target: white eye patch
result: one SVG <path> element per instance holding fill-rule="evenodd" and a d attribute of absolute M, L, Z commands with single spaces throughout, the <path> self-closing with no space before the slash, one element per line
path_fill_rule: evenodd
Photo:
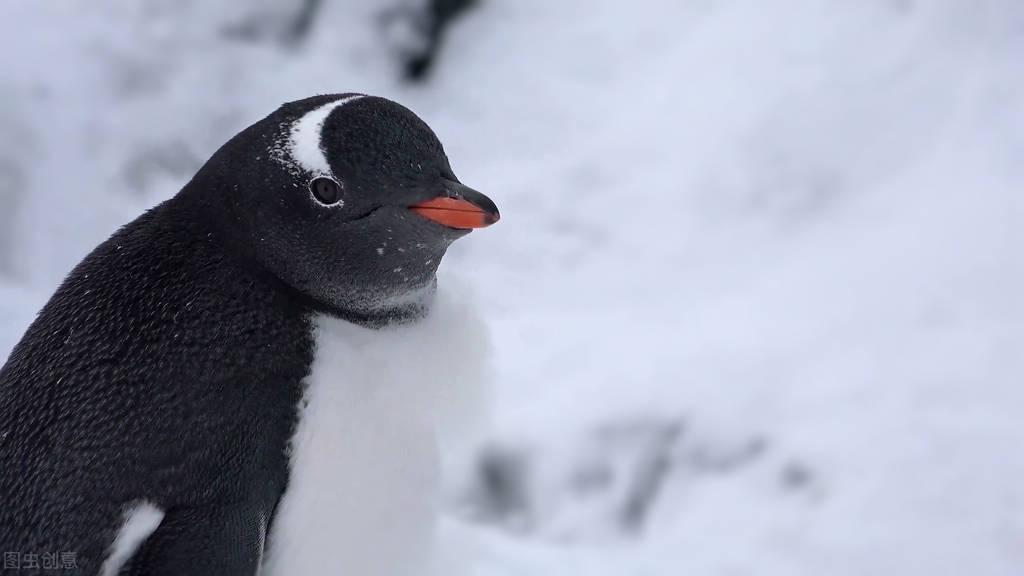
<path fill-rule="evenodd" d="M 324 176 L 334 178 L 322 144 L 321 133 L 325 120 L 333 110 L 348 103 L 366 97 L 363 95 L 353 95 L 330 102 L 307 113 L 292 125 L 290 137 L 285 150 L 297 166 L 314 176 Z"/>

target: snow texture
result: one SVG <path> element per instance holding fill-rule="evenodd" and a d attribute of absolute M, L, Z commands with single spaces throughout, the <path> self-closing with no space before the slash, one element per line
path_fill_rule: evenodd
<path fill-rule="evenodd" d="M 681 574 L 1018 576 L 1024 566 L 1024 257 L 1024 5 L 1018 0 L 819 0 L 485 1 L 451 27 L 427 84 L 406 84 L 378 24 L 388 2 L 326 1 L 301 45 L 241 38 L 229 32 L 269 11 L 298 10 L 299 2 L 123 0 L 105 3 L 8 0 L 0 11 L 0 98 L 0 207 L 0 346 L 11 347 L 59 281 L 86 252 L 143 209 L 173 194 L 224 140 L 285 102 L 315 94 L 354 91 L 393 98 L 420 114 L 438 133 L 461 180 L 495 198 L 502 222 L 455 243 L 442 266 L 442 285 L 457 272 L 476 293 L 494 345 L 496 379 L 487 442 L 453 457 L 442 534 L 459 563 L 474 559 L 476 574 L 677 576 Z"/>

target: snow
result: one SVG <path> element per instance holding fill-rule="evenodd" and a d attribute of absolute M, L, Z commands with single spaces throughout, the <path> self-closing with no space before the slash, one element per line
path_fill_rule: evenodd
<path fill-rule="evenodd" d="M 449 535 L 482 575 L 521 574 L 1015 575 L 1024 567 L 1024 299 L 1024 64 L 1024 5 L 1014 0 L 717 1 L 559 2 L 491 0 L 466 14 L 451 31 L 429 83 L 405 85 L 377 24 L 380 2 L 326 2 L 312 37 L 300 47 L 240 40 L 223 33 L 271 3 L 123 1 L 106 5 L 12 0 L 3 8 L 0 95 L 0 344 L 9 349 L 58 281 L 89 249 L 146 207 L 174 193 L 224 140 L 286 101 L 317 94 L 355 91 L 395 98 L 421 115 L 438 133 L 461 180 L 495 199 L 503 221 L 456 243 L 442 267 L 442 283 L 460 275 L 473 286 L 488 321 L 496 356 L 493 417 L 484 450 L 497 455 L 508 501 L 496 508 L 467 453 L 449 481 Z M 621 512 L 659 462 L 667 463 L 641 525 L 623 524 Z"/>

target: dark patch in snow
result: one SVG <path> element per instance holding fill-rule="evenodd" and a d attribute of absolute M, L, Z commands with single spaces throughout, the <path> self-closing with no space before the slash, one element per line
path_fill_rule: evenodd
<path fill-rule="evenodd" d="M 683 431 L 683 422 L 670 421 L 646 423 L 637 431 L 643 434 L 643 445 L 638 447 L 641 453 L 635 469 L 628 494 L 620 512 L 620 524 L 623 529 L 637 532 L 643 528 L 653 507 L 661 493 L 663 487 L 675 464 L 674 453 Z"/>
<path fill-rule="evenodd" d="M 15 270 L 16 219 L 21 200 L 29 183 L 29 172 L 28 167 L 33 154 L 36 150 L 35 141 L 29 129 L 19 115 L 24 113 L 16 99 L 18 95 L 15 90 L 0 85 L 0 97 L 5 103 L 5 108 L 0 111 L 0 275 L 13 274 Z"/>
<path fill-rule="evenodd" d="M 463 511 L 472 521 L 516 532 L 528 532 L 537 537 L 566 541 L 603 537 L 638 537 L 650 524 L 653 516 L 667 505 L 669 492 L 675 492 L 699 478 L 712 480 L 738 473 L 757 462 L 768 450 L 768 442 L 759 436 L 733 442 L 710 441 L 688 431 L 683 417 L 635 416 L 602 423 L 577 437 L 556 445 L 532 446 L 508 444 L 492 444 L 480 452 L 469 488 L 461 499 Z"/>
<path fill-rule="evenodd" d="M 813 480 L 813 473 L 801 463 L 797 462 L 790 462 L 785 465 L 781 471 L 780 478 L 783 487 L 789 490 L 797 491 L 805 488 L 811 484 Z"/>
<path fill-rule="evenodd" d="M 201 160 L 183 142 L 174 140 L 143 148 L 126 160 L 123 170 L 123 174 L 129 189 L 138 194 L 145 194 L 153 183 L 160 178 L 169 177 L 177 181 L 184 181 L 202 165 Z"/>
<path fill-rule="evenodd" d="M 310 34 L 323 5 L 323 0 L 302 0 L 296 8 L 290 12 L 280 11 L 263 11 L 248 15 L 244 18 L 223 28 L 224 36 L 232 39 L 253 42 L 273 41 L 286 46 L 293 47 L 302 44 Z"/>
<path fill-rule="evenodd" d="M 826 494 L 818 474 L 804 462 L 796 461 L 787 461 L 782 467 L 779 473 L 779 482 L 784 491 L 796 495 L 801 495 L 815 502 L 822 500 Z"/>
<path fill-rule="evenodd" d="M 396 52 L 401 63 L 402 75 L 407 81 L 420 82 L 428 77 L 437 61 L 447 32 L 458 18 L 479 4 L 479 0 L 418 0 L 412 3 L 396 5 L 390 0 L 391 6 L 381 9 L 379 22 L 385 46 L 390 46 Z M 222 34 L 227 38 L 248 42 L 274 42 L 286 47 L 296 47 L 302 45 L 311 34 L 320 15 L 323 11 L 323 0 L 302 0 L 297 7 L 287 10 L 264 10 L 250 14 L 222 28 Z"/>
<path fill-rule="evenodd" d="M 421 7 L 396 7 L 383 13 L 381 19 L 382 28 L 399 43 L 398 50 L 403 63 L 403 74 L 406 79 L 415 82 L 426 80 L 433 68 L 441 49 L 446 33 L 455 21 L 467 11 L 479 5 L 479 0 L 427 0 Z"/>
<path fill-rule="evenodd" d="M 530 496 L 527 481 L 529 474 L 529 464 L 528 455 L 518 450 L 505 447 L 492 446 L 483 450 L 477 462 L 475 492 L 471 499 L 474 504 L 473 511 L 477 519 L 486 523 L 498 523 L 511 528 L 522 527 L 531 512 Z"/>
<path fill-rule="evenodd" d="M 725 474 L 750 464 L 766 452 L 768 445 L 767 440 L 756 437 L 748 440 L 735 447 L 708 446 L 700 445 L 691 448 L 685 456 L 685 466 L 693 471 L 708 474 Z"/>

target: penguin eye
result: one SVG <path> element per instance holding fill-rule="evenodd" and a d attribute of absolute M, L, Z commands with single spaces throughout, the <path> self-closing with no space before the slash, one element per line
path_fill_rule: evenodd
<path fill-rule="evenodd" d="M 318 177 L 311 181 L 309 186 L 311 192 L 316 200 L 322 204 L 327 205 L 336 205 L 341 199 L 341 185 L 333 179 L 325 177 Z"/>

